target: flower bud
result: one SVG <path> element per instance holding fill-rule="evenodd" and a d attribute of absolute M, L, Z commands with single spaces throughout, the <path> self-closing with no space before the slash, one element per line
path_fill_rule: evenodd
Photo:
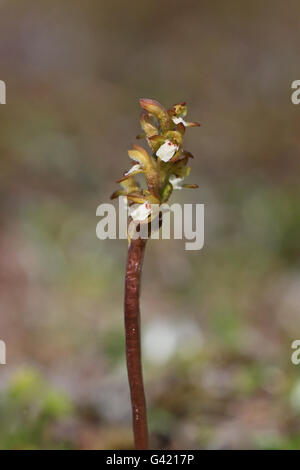
<path fill-rule="evenodd" d="M 158 120 L 160 124 L 162 130 L 165 131 L 172 128 L 172 121 L 166 110 L 158 101 L 151 99 L 144 98 L 139 100 L 141 107 L 149 113 L 155 116 Z"/>

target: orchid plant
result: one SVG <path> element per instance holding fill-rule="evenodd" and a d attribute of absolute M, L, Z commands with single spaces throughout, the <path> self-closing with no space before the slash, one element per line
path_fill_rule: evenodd
<path fill-rule="evenodd" d="M 165 204 L 169 199 L 173 190 L 185 188 L 197 188 L 197 184 L 185 184 L 184 179 L 190 174 L 189 159 L 193 158 L 191 153 L 183 149 L 183 140 L 186 128 L 200 125 L 195 122 L 187 122 L 185 118 L 187 113 L 187 108 L 184 102 L 176 104 L 167 110 L 158 102 L 152 99 L 139 99 L 142 110 L 140 121 L 143 132 L 137 136 L 138 139 L 145 138 L 150 149 L 151 155 L 141 146 L 135 144 L 128 153 L 134 164 L 117 182 L 121 184 L 121 189 L 113 193 L 111 198 L 124 197 L 129 207 L 130 224 L 128 231 L 128 239 L 129 243 L 126 270 L 125 287 L 125 306 L 126 354 L 128 375 L 131 397 L 134 439 L 136 449 L 148 449 L 148 434 L 146 405 L 142 373 L 140 329 L 140 320 L 139 297 L 142 266 L 146 242 L 146 238 L 138 237 L 132 237 L 132 226 L 137 233 L 141 225 L 149 225 L 153 216 L 151 206 Z M 146 188 L 142 189 L 135 176 L 139 174 L 143 174 L 146 182 Z"/>

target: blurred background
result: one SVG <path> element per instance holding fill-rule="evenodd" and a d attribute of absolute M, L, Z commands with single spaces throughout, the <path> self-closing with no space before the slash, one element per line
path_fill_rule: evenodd
<path fill-rule="evenodd" d="M 291 103 L 291 82 L 299 78 L 300 4 L 296 1 L 170 1 L 32 1 L 0 0 L 0 78 L 7 84 L 7 104 L 0 106 L 0 186 L 1 196 L 0 267 L 0 337 L 7 344 L 7 365 L 0 366 L 0 449 L 133 449 L 130 404 L 125 362 L 123 320 L 123 288 L 127 241 L 96 239 L 96 206 L 109 201 L 110 194 L 117 189 L 116 181 L 129 166 L 127 151 L 140 131 L 138 98 L 147 97 L 161 101 L 166 107 L 183 100 L 188 101 L 189 119 L 201 122 L 201 128 L 188 130 L 185 147 L 195 155 L 188 183 L 199 183 L 199 190 L 175 192 L 172 201 L 205 203 L 205 245 L 202 251 L 185 251 L 183 240 L 148 242 L 143 275 L 142 316 L 144 366 L 152 448 L 179 449 L 291 449 L 300 448 L 300 367 L 291 364 L 291 342 L 300 337 L 300 291 L 299 130 L 300 108 Z"/>

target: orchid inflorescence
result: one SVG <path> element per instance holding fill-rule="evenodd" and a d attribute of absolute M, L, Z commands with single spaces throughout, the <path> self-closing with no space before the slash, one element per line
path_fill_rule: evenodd
<path fill-rule="evenodd" d="M 176 104 L 167 110 L 156 100 L 144 98 L 139 100 L 142 110 L 140 120 L 143 133 L 137 136 L 138 140 L 145 137 L 151 150 L 151 156 L 143 147 L 134 144 L 132 149 L 128 151 L 129 157 L 136 163 L 117 181 L 123 188 L 112 193 L 111 200 L 120 196 L 125 197 L 129 205 L 129 215 L 135 223 L 147 223 L 151 221 L 151 204 L 160 205 L 167 202 L 174 189 L 191 188 L 198 188 L 196 184 L 183 184 L 183 180 L 190 174 L 189 159 L 194 157 L 191 153 L 183 149 L 183 139 L 186 127 L 200 126 L 195 122 L 186 122 L 184 118 L 187 113 L 187 108 L 184 102 Z M 142 189 L 134 177 L 139 174 L 144 174 L 148 189 Z"/>
<path fill-rule="evenodd" d="M 196 184 L 184 184 L 184 179 L 189 175 L 190 169 L 188 165 L 189 159 L 194 157 L 190 153 L 183 149 L 183 139 L 186 127 L 198 126 L 199 124 L 185 121 L 187 110 L 185 103 L 179 103 L 167 110 L 158 102 L 152 99 L 140 99 L 142 110 L 140 121 L 143 132 L 136 138 L 145 138 L 151 150 L 151 156 L 142 146 L 134 145 L 128 153 L 134 164 L 118 181 L 121 185 L 121 189 L 113 193 L 112 198 L 123 197 L 129 209 L 130 223 L 128 229 L 128 238 L 129 242 L 126 267 L 124 309 L 126 340 L 126 357 L 131 399 L 132 417 L 135 448 L 139 450 L 148 449 L 148 438 L 147 411 L 142 372 L 140 321 L 140 309 L 139 302 L 142 268 L 145 248 L 149 232 L 152 233 L 152 222 L 156 223 L 157 228 L 163 225 L 162 215 L 165 210 L 169 210 L 166 203 L 170 197 L 174 189 L 189 188 L 198 188 Z M 136 179 L 138 174 L 143 174 L 146 181 L 146 189 L 142 188 Z"/>

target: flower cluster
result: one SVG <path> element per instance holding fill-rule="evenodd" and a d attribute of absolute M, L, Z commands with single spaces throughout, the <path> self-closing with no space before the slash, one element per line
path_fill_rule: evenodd
<path fill-rule="evenodd" d="M 189 159 L 193 158 L 192 154 L 183 149 L 183 139 L 186 127 L 200 126 L 198 123 L 185 121 L 187 110 L 185 103 L 176 104 L 167 110 L 158 102 L 152 99 L 139 99 L 142 110 L 140 121 L 143 132 L 136 138 L 145 138 L 151 150 L 151 156 L 145 149 L 138 145 L 133 145 L 133 149 L 128 151 L 129 156 L 134 162 L 133 166 L 117 181 L 123 188 L 113 193 L 112 199 L 121 196 L 125 197 L 129 205 L 129 215 L 135 223 L 148 223 L 151 219 L 151 204 L 161 204 L 166 203 L 174 189 L 191 188 L 198 188 L 196 184 L 183 184 L 184 178 L 188 176 L 191 170 L 188 164 Z M 134 177 L 139 174 L 144 174 L 147 188 L 143 190 Z"/>

